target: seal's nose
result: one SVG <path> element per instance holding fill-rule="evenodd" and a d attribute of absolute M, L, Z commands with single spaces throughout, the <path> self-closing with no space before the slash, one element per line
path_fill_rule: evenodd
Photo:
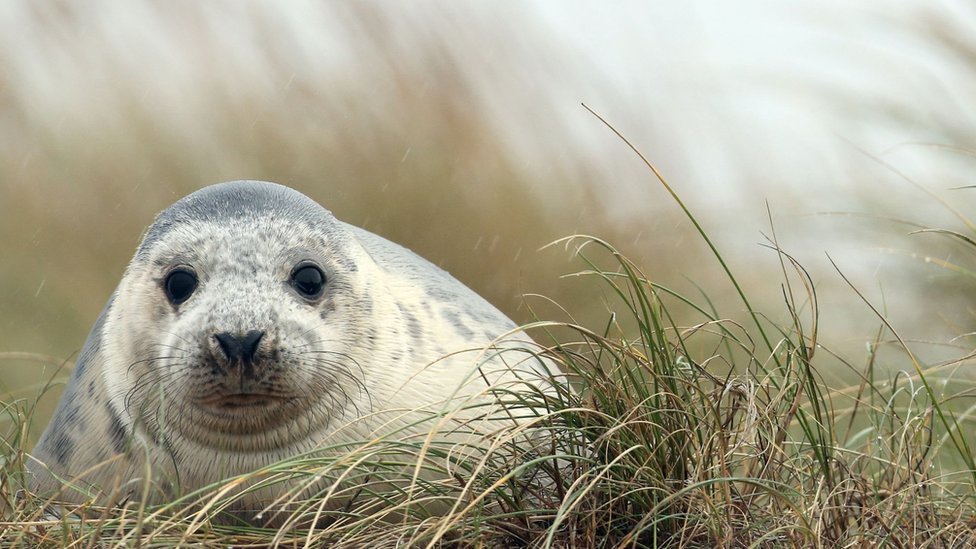
<path fill-rule="evenodd" d="M 243 335 L 237 335 L 226 332 L 217 333 L 214 336 L 225 357 L 229 363 L 242 362 L 246 365 L 253 363 L 259 344 L 265 333 L 264 331 L 252 330 Z"/>

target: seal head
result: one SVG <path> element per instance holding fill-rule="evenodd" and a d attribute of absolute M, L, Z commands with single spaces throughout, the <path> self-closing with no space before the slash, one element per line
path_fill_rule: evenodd
<path fill-rule="evenodd" d="M 188 196 L 160 215 L 146 235 L 116 294 L 125 296 L 110 312 L 105 331 L 113 335 L 105 344 L 109 355 L 137 358 L 124 368 L 103 369 L 108 395 L 120 415 L 132 415 L 135 402 L 141 408 L 135 416 L 144 420 L 146 432 L 156 441 L 172 440 L 234 452 L 273 452 L 290 446 L 369 401 L 356 343 L 370 337 L 367 327 L 373 311 L 372 284 L 357 265 L 370 262 L 366 253 L 331 214 L 303 195 L 284 187 L 248 182 L 214 186 Z M 166 421 L 166 413 L 179 421 Z"/>
<path fill-rule="evenodd" d="M 160 214 L 148 231 L 88 339 L 56 414 L 35 448 L 33 468 L 41 488 L 56 488 L 53 477 L 78 478 L 95 487 L 111 484 L 106 468 L 97 465 L 115 456 L 124 463 L 122 479 L 140 477 L 145 461 L 172 474 L 174 483 L 186 491 L 262 467 L 325 443 L 367 439 L 378 432 L 417 429 L 401 411 L 446 406 L 464 393 L 466 386 L 482 391 L 485 383 L 513 376 L 507 366 L 486 377 L 479 351 L 504 334 L 518 332 L 511 320 L 444 271 L 394 243 L 340 221 L 314 201 L 292 189 L 271 183 L 244 181 L 215 185 L 190 194 Z"/>

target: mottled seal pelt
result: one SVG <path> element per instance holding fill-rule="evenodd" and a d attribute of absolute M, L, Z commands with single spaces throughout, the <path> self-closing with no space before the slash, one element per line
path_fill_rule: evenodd
<path fill-rule="evenodd" d="M 182 493 L 330 444 L 367 439 L 385 431 L 405 435 L 430 425 L 411 425 L 410 416 L 396 411 L 447 406 L 452 398 L 484 391 L 485 384 L 534 377 L 538 360 L 512 361 L 483 350 L 501 336 L 528 341 L 508 317 L 444 271 L 406 249 L 372 233 L 337 220 L 329 211 L 297 191 L 270 182 L 240 181 L 210 186 L 185 197 L 160 214 L 148 229 L 122 279 L 90 333 L 53 418 L 34 449 L 30 466 L 35 491 L 69 501 L 83 501 L 87 494 L 112 491 L 120 497 L 138 497 L 147 470 L 166 471 Z M 268 503 L 255 494 L 249 507 Z"/>

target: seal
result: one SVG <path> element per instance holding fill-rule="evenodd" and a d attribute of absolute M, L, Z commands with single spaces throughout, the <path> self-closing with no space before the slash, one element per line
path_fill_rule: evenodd
<path fill-rule="evenodd" d="M 504 339 L 516 348 L 530 341 L 508 317 L 449 274 L 410 251 L 375 234 L 340 221 L 319 204 L 289 187 L 259 181 L 236 181 L 203 188 L 174 203 L 154 220 L 90 333 L 54 415 L 31 454 L 32 489 L 78 503 L 98 493 L 137 498 L 146 480 L 161 484 L 163 475 L 180 492 L 191 491 L 317 448 L 392 432 L 406 436 L 431 427 L 416 423 L 402 411 L 444 409 L 498 382 L 539 383 L 540 360 L 511 361 L 483 350 Z M 252 508 L 267 504 L 268 495 L 256 490 L 246 504 Z"/>

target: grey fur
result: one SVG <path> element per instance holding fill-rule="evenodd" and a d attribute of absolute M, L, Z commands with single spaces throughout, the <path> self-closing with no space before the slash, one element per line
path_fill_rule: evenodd
<path fill-rule="evenodd" d="M 279 217 L 298 222 L 330 224 L 335 221 L 331 213 L 309 198 L 285 186 L 257 181 L 235 181 L 205 187 L 180 200 L 161 213 L 147 231 L 137 253 L 137 257 L 143 257 L 176 226 L 196 221 L 219 224 L 229 219 L 262 216 Z"/>
<path fill-rule="evenodd" d="M 335 219 L 331 213 L 297 191 L 272 183 L 241 181 L 210 186 L 185 197 L 160 214 L 147 231 L 122 280 L 92 328 L 55 415 L 33 451 L 34 489 L 72 501 L 86 499 L 55 479 L 70 480 L 75 487 L 128 497 L 140 493 L 147 464 L 153 470 L 154 482 L 165 477 L 180 490 L 192 490 L 230 475 L 243 473 L 322 445 L 357 437 L 368 439 L 377 423 L 362 418 L 388 409 L 423 408 L 446 400 L 467 384 L 488 378 L 472 369 L 489 363 L 500 372 L 493 380 L 514 380 L 537 373 L 538 361 L 531 360 L 513 370 L 477 352 L 464 355 L 458 351 L 482 349 L 507 333 L 528 341 L 505 315 L 440 268 L 393 242 Z M 222 331 L 245 333 L 256 328 L 266 332 L 257 351 L 261 367 L 248 377 L 215 359 L 213 334 Z M 324 296 L 318 301 L 303 300 L 287 283 L 290 270 L 305 260 L 320 266 L 327 278 Z M 186 265 L 199 275 L 199 287 L 186 303 L 170 305 L 162 290 L 167 272 Z M 244 503 L 258 507 L 274 496 L 257 490 Z M 235 403 L 238 394 L 259 394 L 258 402 Z M 262 402 L 263 394 L 282 395 L 281 405 Z M 109 453 L 121 458 L 99 467 Z M 206 404 L 216 394 L 217 404 Z"/>

